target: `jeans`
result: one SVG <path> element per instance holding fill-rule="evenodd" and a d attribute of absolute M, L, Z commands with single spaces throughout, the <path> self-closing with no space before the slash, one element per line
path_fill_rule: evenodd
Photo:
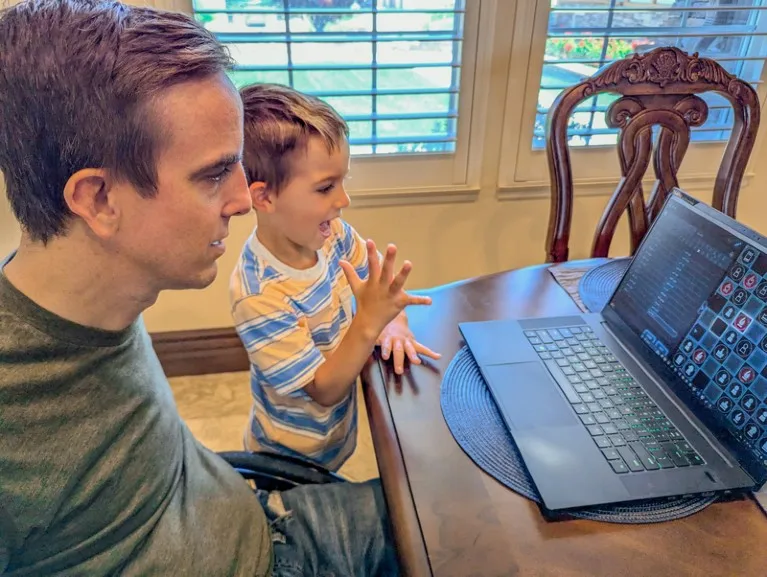
<path fill-rule="evenodd" d="M 256 492 L 269 520 L 274 550 L 274 577 L 395 577 L 399 574 L 397 560 L 389 525 L 386 506 L 380 481 L 377 479 L 363 483 L 336 483 L 302 486 L 283 492 Z"/>

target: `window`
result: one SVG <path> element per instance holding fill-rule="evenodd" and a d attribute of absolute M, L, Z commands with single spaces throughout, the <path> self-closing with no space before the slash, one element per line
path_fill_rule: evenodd
<path fill-rule="evenodd" d="M 196 17 L 228 47 L 237 63 L 232 78 L 238 86 L 259 82 L 282 83 L 321 98 L 336 108 L 349 124 L 351 154 L 376 156 L 421 153 L 455 154 L 459 135 L 459 98 L 465 9 L 463 0 L 193 0 Z"/>
<path fill-rule="evenodd" d="M 544 127 L 548 110 L 561 90 L 591 76 L 601 67 L 613 61 L 663 45 L 677 47 L 687 52 L 715 59 L 729 72 L 754 85 L 759 86 L 767 50 L 765 39 L 767 32 L 767 0 L 551 0 L 532 142 L 534 148 L 545 148 Z M 616 130 L 607 128 L 604 112 L 617 95 L 603 94 L 585 101 L 577 107 L 569 122 L 570 146 L 610 145 L 617 143 Z M 725 141 L 729 139 L 733 121 L 731 108 L 725 98 L 714 94 L 707 94 L 702 96 L 709 106 L 709 116 L 704 126 L 693 128 L 692 141 Z"/>
<path fill-rule="evenodd" d="M 660 46 L 675 46 L 687 52 L 715 59 L 727 70 L 756 87 L 762 102 L 767 53 L 767 0 L 531 0 L 517 3 L 502 138 L 501 158 L 508 159 L 498 168 L 499 195 L 503 198 L 547 197 L 549 193 L 548 165 L 545 150 L 544 129 L 548 110 L 562 89 L 581 82 L 612 61 Z M 618 96 L 603 94 L 580 103 L 572 115 L 569 126 L 571 162 L 577 194 L 589 196 L 611 195 L 621 172 L 615 145 L 617 132 L 606 127 L 605 111 Z M 679 171 L 680 183 L 689 192 L 710 195 L 725 145 L 730 136 L 733 119 L 729 103 L 724 97 L 709 93 L 701 95 L 710 107 L 705 125 L 693 129 L 692 142 Z M 653 181 L 650 169 L 646 182 Z"/>

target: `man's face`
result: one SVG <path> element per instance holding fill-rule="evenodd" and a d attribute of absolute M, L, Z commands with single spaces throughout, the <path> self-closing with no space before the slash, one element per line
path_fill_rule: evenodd
<path fill-rule="evenodd" d="M 319 137 L 314 136 L 309 138 L 305 152 L 301 151 L 296 152 L 291 163 L 291 177 L 285 186 L 273 197 L 275 226 L 284 236 L 286 242 L 300 251 L 311 253 L 319 250 L 330 235 L 329 221 L 339 217 L 343 208 L 349 206 L 349 199 L 344 186 L 344 180 L 348 173 L 350 156 L 348 143 L 344 142 L 341 147 L 330 152 Z"/>
<path fill-rule="evenodd" d="M 156 158 L 158 180 L 156 197 L 144 199 L 134 190 L 124 191 L 120 203 L 122 210 L 119 230 L 114 239 L 116 251 L 139 281 L 158 291 L 165 289 L 202 288 L 210 284 L 217 275 L 217 260 L 225 251 L 223 239 L 228 235 L 228 222 L 231 216 L 247 213 L 252 206 L 241 161 L 243 141 L 243 123 L 240 97 L 224 74 L 190 82 L 171 87 L 159 97 L 153 110 L 155 120 L 165 138 Z"/>

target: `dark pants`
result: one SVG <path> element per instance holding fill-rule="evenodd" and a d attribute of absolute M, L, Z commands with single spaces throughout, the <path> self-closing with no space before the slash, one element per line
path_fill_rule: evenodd
<path fill-rule="evenodd" d="M 387 510 L 380 482 L 378 479 L 362 483 L 337 483 L 303 486 L 280 493 L 256 491 L 270 522 L 275 558 L 274 577 L 361 577 L 370 576 L 395 577 L 399 574 L 396 556 L 388 520 Z"/>

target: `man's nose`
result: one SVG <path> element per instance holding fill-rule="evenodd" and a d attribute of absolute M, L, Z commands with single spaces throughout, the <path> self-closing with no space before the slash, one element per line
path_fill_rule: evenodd
<path fill-rule="evenodd" d="M 231 187 L 229 192 L 230 197 L 224 207 L 224 211 L 223 216 L 228 217 L 248 214 L 252 208 L 252 202 L 250 193 L 248 189 L 246 177 L 242 165 L 238 163 L 233 169 L 234 173 L 230 180 Z"/>

